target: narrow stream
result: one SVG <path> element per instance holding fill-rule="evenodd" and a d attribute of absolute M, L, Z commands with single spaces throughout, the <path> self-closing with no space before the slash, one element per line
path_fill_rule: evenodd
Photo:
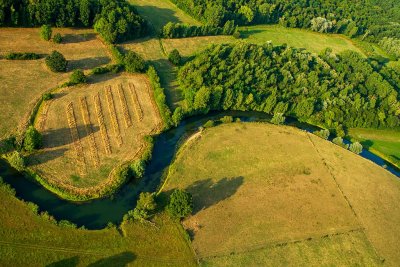
<path fill-rule="evenodd" d="M 110 222 L 117 224 L 121 222 L 123 215 L 134 208 L 139 193 L 145 191 L 150 192 L 154 192 L 160 184 L 164 172 L 170 164 L 180 143 L 188 136 L 197 131 L 199 126 L 203 125 L 206 121 L 218 119 L 227 115 L 239 118 L 243 121 L 266 121 L 270 119 L 270 116 L 263 113 L 255 112 L 224 112 L 222 113 L 213 113 L 203 116 L 198 116 L 187 119 L 183 122 L 178 127 L 163 133 L 156 138 L 153 154 L 153 158 L 147 168 L 145 177 L 138 181 L 133 181 L 124 186 L 117 194 L 110 198 L 100 199 L 82 203 L 76 203 L 60 199 L 56 196 L 38 184 L 25 178 L 24 176 L 13 169 L 4 160 L 0 160 L 0 175 L 6 183 L 10 184 L 16 191 L 17 197 L 26 201 L 32 202 L 38 205 L 41 211 L 46 211 L 58 220 L 68 220 L 80 226 L 84 226 L 89 229 L 99 229 L 103 228 Z M 361 156 L 370 160 L 381 166 L 387 166 L 386 169 L 400 178 L 400 171 L 390 166 L 384 160 L 368 151 L 364 150 L 361 154 Z M 314 126 L 298 122 L 294 120 L 289 120 L 287 124 L 308 131 L 313 131 L 318 129 Z"/>

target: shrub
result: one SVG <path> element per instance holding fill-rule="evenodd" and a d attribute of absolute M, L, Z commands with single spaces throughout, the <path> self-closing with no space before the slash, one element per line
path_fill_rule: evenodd
<path fill-rule="evenodd" d="M 6 153 L 12 151 L 16 149 L 16 137 L 14 136 L 9 136 L 0 142 L 0 153 Z"/>
<path fill-rule="evenodd" d="M 233 121 L 233 117 L 231 116 L 225 116 L 219 120 L 223 123 L 232 123 Z"/>
<path fill-rule="evenodd" d="M 172 194 L 171 194 L 169 203 L 167 206 L 167 211 L 173 218 L 177 218 L 178 219 L 183 218 L 191 214 L 193 210 L 193 202 L 192 195 L 189 193 L 183 190 L 177 189 L 175 189 Z"/>
<path fill-rule="evenodd" d="M 15 151 L 14 151 L 8 159 L 11 166 L 15 169 L 19 171 L 23 171 L 26 165 L 25 163 L 25 159 L 21 156 L 19 152 Z"/>
<path fill-rule="evenodd" d="M 329 138 L 330 134 L 329 130 L 325 129 L 322 129 L 318 131 L 314 131 L 314 134 L 318 136 L 323 139 L 327 140 Z"/>
<path fill-rule="evenodd" d="M 45 61 L 47 66 L 49 67 L 51 71 L 56 72 L 64 72 L 66 71 L 68 62 L 67 61 L 63 55 L 59 52 L 57 51 L 53 51 L 50 55 L 46 57 Z"/>
<path fill-rule="evenodd" d="M 48 41 L 51 39 L 52 35 L 52 28 L 48 25 L 43 25 L 40 30 L 40 36 L 43 40 Z"/>
<path fill-rule="evenodd" d="M 32 126 L 30 126 L 26 131 L 23 143 L 24 147 L 25 150 L 31 152 L 36 149 L 40 148 L 42 145 L 42 135 Z"/>
<path fill-rule="evenodd" d="M 54 35 L 53 40 L 54 43 L 59 44 L 62 42 L 62 37 L 60 33 L 58 33 Z"/>
<path fill-rule="evenodd" d="M 15 53 L 13 52 L 6 55 L 6 57 L 7 60 L 34 60 L 39 59 L 42 57 L 38 54 L 34 53 Z"/>
<path fill-rule="evenodd" d="M 76 229 L 77 227 L 77 225 L 67 220 L 61 220 L 58 222 L 58 226 L 66 228 L 71 228 Z"/>
<path fill-rule="evenodd" d="M 132 51 L 130 51 L 125 55 L 124 60 L 125 70 L 128 72 L 134 73 L 137 72 L 144 72 L 146 68 L 146 66 L 145 62 L 139 55 Z"/>
<path fill-rule="evenodd" d="M 133 215 L 134 219 L 139 220 L 141 221 L 146 220 L 151 216 L 151 212 L 153 212 L 156 208 L 155 195 L 154 193 L 142 192 L 139 197 L 137 204 L 133 212 Z"/>
<path fill-rule="evenodd" d="M 123 68 L 123 66 L 119 64 L 113 64 L 102 67 L 98 67 L 94 68 L 91 72 L 91 74 L 95 74 L 95 75 L 99 74 L 103 74 L 111 72 L 112 73 L 116 73 L 120 72 Z"/>
<path fill-rule="evenodd" d="M 130 165 L 130 168 L 134 177 L 137 178 L 142 178 L 144 176 L 145 172 L 145 168 L 146 166 L 144 161 L 142 160 L 138 160 L 136 161 Z"/>
<path fill-rule="evenodd" d="M 175 127 L 179 125 L 179 124 L 183 118 L 184 113 L 183 112 L 182 108 L 181 107 L 177 107 L 174 111 L 173 115 L 172 116 L 172 120 L 173 124 Z"/>
<path fill-rule="evenodd" d="M 272 120 L 271 118 L 271 123 L 278 125 L 280 125 L 284 124 L 284 123 L 286 119 L 283 115 L 283 113 L 275 113 L 273 116 Z"/>
<path fill-rule="evenodd" d="M 170 52 L 172 53 L 170 53 L 168 58 L 171 63 L 178 66 L 181 65 L 182 58 L 178 50 L 176 49 L 175 49 Z"/>
<path fill-rule="evenodd" d="M 332 140 L 333 143 L 346 149 L 348 149 L 349 146 L 346 144 L 344 142 L 342 137 L 337 137 Z"/>
<path fill-rule="evenodd" d="M 212 120 L 208 120 L 204 125 L 205 128 L 210 128 L 215 126 L 215 122 Z"/>
<path fill-rule="evenodd" d="M 53 95 L 50 93 L 45 93 L 44 95 L 43 93 L 42 99 L 45 101 L 47 101 L 53 98 Z"/>
<path fill-rule="evenodd" d="M 356 143 L 352 143 L 349 147 L 349 150 L 356 154 L 360 154 L 362 152 L 363 146 L 358 142 L 354 142 Z"/>
<path fill-rule="evenodd" d="M 238 31 L 236 31 L 233 33 L 233 37 L 236 39 L 240 39 L 241 38 L 241 34 L 240 31 L 236 30 Z"/>
<path fill-rule="evenodd" d="M 69 84 L 71 85 L 75 85 L 83 83 L 86 83 L 87 79 L 87 78 L 82 70 L 78 69 L 76 70 L 74 70 L 70 78 L 70 80 Z"/>

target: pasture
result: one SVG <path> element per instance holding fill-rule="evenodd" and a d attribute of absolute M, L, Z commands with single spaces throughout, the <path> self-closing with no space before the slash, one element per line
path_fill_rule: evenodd
<path fill-rule="evenodd" d="M 400 262 L 395 251 L 399 230 L 395 223 L 399 220 L 400 211 L 396 204 L 400 199 L 400 182 L 392 175 L 374 164 L 317 137 L 294 128 L 254 123 L 249 124 L 235 123 L 207 129 L 187 143 L 180 151 L 170 171 L 163 191 L 167 193 L 175 188 L 183 188 L 192 193 L 194 200 L 194 214 L 182 223 L 191 234 L 193 247 L 204 265 L 229 266 L 240 263 L 254 265 L 260 264 L 301 266 L 318 265 L 322 262 L 328 265 L 349 265 L 359 263 L 367 265 L 378 265 L 383 257 L 389 263 Z M 374 180 L 378 178 L 385 187 L 374 192 L 375 185 Z M 331 158 L 346 159 L 337 164 L 331 164 Z M 360 199 L 361 194 L 353 190 L 357 187 L 366 194 Z M 390 240 L 386 247 L 380 244 L 386 237 Z M 371 199 L 365 207 L 362 202 L 367 196 Z M 380 211 L 380 202 L 384 202 L 388 207 Z M 390 197 L 381 195 L 387 189 Z M 367 176 L 366 183 L 361 180 L 363 176 Z M 351 189 L 343 188 L 348 185 Z"/>
<path fill-rule="evenodd" d="M 26 115 L 30 112 L 37 101 L 43 93 L 69 79 L 69 73 L 53 73 L 47 69 L 43 59 L 30 61 L 10 60 L 0 59 L 0 100 L 1 106 L 0 119 L 2 122 L 0 125 L 0 137 L 3 137 L 16 131 L 20 123 L 24 123 L 26 119 Z M 0 28 L 0 57 L 10 52 L 32 52 L 44 55 L 50 54 L 53 50 L 57 50 L 64 54 L 69 63 L 69 71 L 77 68 L 88 69 L 110 62 L 108 55 L 104 46 L 97 38 L 92 30 L 54 29 L 54 33 L 60 32 L 64 38 L 63 44 L 56 44 L 41 40 L 39 36 L 39 29 L 29 28 L 30 29 L 16 28 Z"/>
<path fill-rule="evenodd" d="M 53 99 L 44 103 L 35 122 L 35 126 L 43 135 L 44 148 L 29 157 L 29 166 L 42 176 L 63 187 L 92 188 L 105 184 L 112 178 L 111 172 L 117 166 L 138 158 L 145 147 L 144 139 L 145 135 L 158 133 L 162 125 L 156 104 L 153 100 L 153 93 L 146 75 L 111 75 L 105 76 L 103 81 L 92 84 L 66 88 L 58 91 Z"/>

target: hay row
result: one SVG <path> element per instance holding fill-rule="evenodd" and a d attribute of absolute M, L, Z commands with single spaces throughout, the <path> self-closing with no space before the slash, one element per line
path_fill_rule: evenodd
<path fill-rule="evenodd" d="M 101 103 L 99 94 L 97 92 L 97 94 L 93 96 L 93 98 L 95 105 L 96 113 L 100 129 L 101 134 L 103 141 L 106 154 L 111 154 L 112 152 L 107 130 L 104 119 L 104 115 L 103 115 Z"/>
<path fill-rule="evenodd" d="M 128 128 L 132 126 L 132 122 L 128 107 L 122 84 L 119 84 L 118 87 L 118 92 L 121 106 L 123 110 L 123 114 L 125 122 L 126 128 Z"/>
<path fill-rule="evenodd" d="M 114 103 L 113 95 L 111 90 L 111 86 L 107 86 L 105 92 L 106 90 L 106 95 L 108 106 L 109 111 L 113 127 L 115 136 L 116 136 L 118 146 L 121 146 L 123 142 L 122 143 L 122 138 L 120 132 L 118 120 Z"/>
<path fill-rule="evenodd" d="M 49 109 L 50 105 L 51 104 L 53 100 L 48 100 L 43 104 L 40 116 L 37 124 L 37 128 L 39 131 L 43 131 L 45 130 L 48 114 Z"/>
<path fill-rule="evenodd" d="M 89 139 L 90 154 L 93 161 L 95 167 L 97 167 L 100 165 L 98 153 L 94 135 L 94 133 L 90 119 L 90 116 L 87 103 L 86 97 L 81 97 L 80 100 L 82 115 L 84 122 L 87 135 Z"/>
<path fill-rule="evenodd" d="M 162 128 L 163 122 L 161 118 L 161 114 L 160 114 L 158 106 L 154 98 L 154 92 L 151 88 L 151 87 L 145 79 L 143 79 L 143 82 L 147 90 L 147 92 L 153 108 L 153 113 L 156 123 L 156 129 Z"/>
<path fill-rule="evenodd" d="M 142 121 L 143 117 L 143 112 L 142 108 L 138 99 L 138 95 L 137 94 L 136 89 L 133 83 L 129 83 L 129 86 L 133 103 L 134 103 L 134 107 L 136 116 L 139 122 Z"/>
<path fill-rule="evenodd" d="M 67 106 L 66 111 L 67 115 L 67 119 L 74 148 L 76 153 L 78 164 L 82 166 L 83 167 L 79 168 L 81 170 L 81 174 L 85 173 L 86 164 L 82 145 L 80 141 L 79 133 L 77 127 L 76 119 L 72 102 L 70 102 Z"/>

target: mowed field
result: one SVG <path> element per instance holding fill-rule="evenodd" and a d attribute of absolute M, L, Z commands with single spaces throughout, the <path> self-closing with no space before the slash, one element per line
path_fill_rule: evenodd
<path fill-rule="evenodd" d="M 145 144 L 143 139 L 145 135 L 157 133 L 161 128 L 162 124 L 149 82 L 146 75 L 126 75 L 117 76 L 106 76 L 104 80 L 97 83 L 64 89 L 59 91 L 53 100 L 45 102 L 35 123 L 35 127 L 43 134 L 44 148 L 32 155 L 29 159 L 29 166 L 44 177 L 53 181 L 62 186 L 70 186 L 82 188 L 96 187 L 102 184 L 107 185 L 111 178 L 110 172 L 118 165 L 128 162 L 140 156 Z"/>
<path fill-rule="evenodd" d="M 397 204 L 400 199 L 400 181 L 382 168 L 322 139 L 294 128 L 255 123 L 233 123 L 208 129 L 187 142 L 180 152 L 171 168 L 163 191 L 168 193 L 175 188 L 184 188 L 194 195 L 194 215 L 182 222 L 193 237 L 192 244 L 203 265 L 218 266 L 246 265 L 297 266 L 336 265 L 380 265 L 385 258 L 385 263 L 395 266 L 400 263 L 400 255 L 396 250 L 399 244 L 400 230 L 396 222 L 400 221 L 400 209 Z"/>
<path fill-rule="evenodd" d="M 0 59 L 0 119 L 2 122 L 0 125 L 0 138 L 15 132 L 26 116 L 30 112 L 37 100 L 45 92 L 63 82 L 68 80 L 70 73 L 53 73 L 47 69 L 43 59 L 31 61 L 13 61 Z M 69 71 L 78 68 L 86 70 L 110 62 L 106 49 L 96 36 L 92 30 L 59 29 L 55 29 L 54 33 L 58 32 L 62 34 L 64 40 L 62 44 L 56 44 L 41 40 L 39 36 L 39 29 L 31 28 L 27 29 L 21 28 L 0 28 L 0 58 L 10 52 L 32 52 L 44 55 L 50 54 L 53 50 L 57 50 L 61 52 L 69 62 Z"/>
<path fill-rule="evenodd" d="M 349 135 L 356 140 L 360 141 L 362 144 L 373 152 L 378 154 L 384 158 L 386 158 L 396 165 L 400 168 L 400 129 L 386 129 L 384 130 L 374 129 L 354 128 L 349 130 Z"/>
<path fill-rule="evenodd" d="M 0 211 L 1 215 L 0 226 L 0 266 L 86 266 L 195 266 L 193 253 L 183 235 L 179 225 L 171 220 L 164 214 L 157 215 L 154 219 L 155 227 L 137 222 L 123 223 L 119 230 L 115 228 L 94 231 L 73 229 L 65 227 L 60 227 L 45 219 L 36 215 L 22 202 L 14 197 L 1 184 L 0 189 Z"/>

